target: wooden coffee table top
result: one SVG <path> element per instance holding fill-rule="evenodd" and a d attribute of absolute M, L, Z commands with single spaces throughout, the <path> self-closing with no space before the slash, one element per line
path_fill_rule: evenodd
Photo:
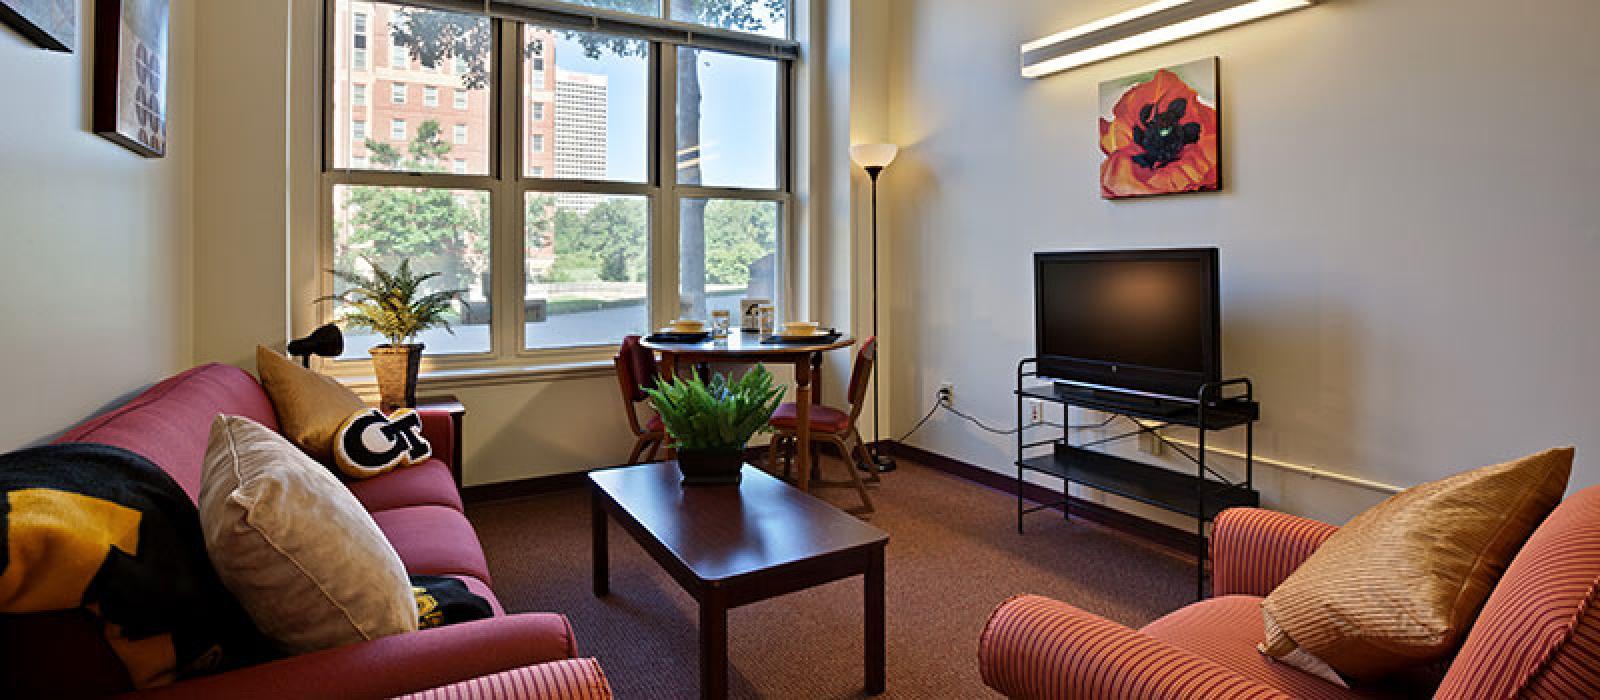
<path fill-rule="evenodd" d="M 715 585 L 823 557 L 846 554 L 887 544 L 888 534 L 747 464 L 741 485 L 682 487 L 676 463 L 668 462 L 590 472 L 591 483 L 629 520 L 660 547 L 686 572 L 703 582 Z"/>

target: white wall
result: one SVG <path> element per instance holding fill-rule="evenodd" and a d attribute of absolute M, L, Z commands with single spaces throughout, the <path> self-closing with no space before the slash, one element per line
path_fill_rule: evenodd
<path fill-rule="evenodd" d="M 169 152 L 165 159 L 146 159 L 93 133 L 90 127 L 92 71 L 93 2 L 82 1 L 77 52 L 68 54 L 45 51 L 0 25 L 0 95 L 7 96 L 0 112 L 0 211 L 6 253 L 0 256 L 0 327 L 5 328 L 0 359 L 0 383 L 9 398 L 0 412 L 0 452 L 48 438 L 117 400 L 189 365 L 193 140 L 193 3 L 173 1 L 169 87 Z"/>
<path fill-rule="evenodd" d="M 891 136 L 910 148 L 884 179 L 893 199 L 896 428 L 910 427 L 942 380 L 953 380 L 961 407 L 999 423 L 1010 423 L 1012 367 L 1033 349 L 1030 254 L 1043 250 L 1206 245 L 1221 246 L 1226 372 L 1255 378 L 1264 409 L 1257 454 L 1403 486 L 1564 443 L 1579 446 L 1573 486 L 1600 483 L 1600 325 L 1593 305 L 1600 296 L 1600 141 L 1590 138 L 1600 94 L 1588 88 L 1600 71 L 1600 5 L 1588 0 L 1545 0 L 1531 5 L 1490 0 L 1330 0 L 1318 7 L 1035 81 L 1018 78 L 1019 44 L 1130 7 L 1131 0 L 895 1 L 891 47 Z M 1102 80 L 1211 55 L 1221 56 L 1225 192 L 1112 203 L 1098 198 L 1097 85 Z M 1340 522 L 1383 494 L 1266 471 L 1260 480 L 1268 505 Z M 1008 473 L 1012 444 L 941 416 L 911 442 Z"/>

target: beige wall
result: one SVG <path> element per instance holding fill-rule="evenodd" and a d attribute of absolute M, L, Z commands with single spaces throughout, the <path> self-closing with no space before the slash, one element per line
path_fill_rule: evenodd
<path fill-rule="evenodd" d="M 1259 455 L 1404 486 L 1558 444 L 1579 445 L 1574 486 L 1600 483 L 1600 329 L 1593 306 L 1600 297 L 1600 142 L 1588 137 L 1600 99 L 1588 86 L 1600 69 L 1592 33 L 1600 23 L 1600 5 L 1588 0 L 1544 0 L 1537 8 L 1494 0 L 1331 0 L 1317 7 L 1035 81 L 1018 78 L 1017 48 L 1023 42 L 1128 8 L 1128 0 L 971 2 L 967 0 L 894 0 L 895 28 L 882 39 L 891 44 L 892 137 L 910 149 L 885 178 L 894 199 L 895 315 L 900 334 L 895 362 L 896 426 L 909 427 L 944 379 L 954 381 L 960 406 L 1000 424 L 1010 423 L 1013 364 L 1033 350 L 1030 254 L 1042 250 L 1205 245 L 1221 246 L 1226 371 L 1255 378 L 1265 410 L 1257 445 Z M 1221 56 L 1226 192 L 1113 203 L 1097 197 L 1097 84 L 1102 80 L 1211 55 Z M 1266 468 L 1260 480 L 1269 506 L 1342 521 L 1382 494 Z M 912 442 L 1008 473 L 1011 444 L 942 415 Z"/>
<path fill-rule="evenodd" d="M 0 110 L 0 207 L 6 252 L 0 256 L 0 323 L 6 329 L 0 359 L 0 385 L 9 397 L 0 413 L 0 452 L 45 439 L 117 400 L 189 365 L 190 342 L 191 227 L 194 130 L 192 1 L 176 0 L 172 4 L 169 151 L 165 159 L 146 159 L 91 132 L 92 2 L 81 2 L 80 37 L 75 54 L 43 51 L 8 28 L 0 27 L 0 86 L 6 107 Z"/>

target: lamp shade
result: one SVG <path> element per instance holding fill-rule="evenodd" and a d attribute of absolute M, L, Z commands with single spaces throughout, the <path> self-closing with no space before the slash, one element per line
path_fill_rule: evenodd
<path fill-rule="evenodd" d="M 873 167 L 884 168 L 891 164 L 896 158 L 899 148 L 893 144 L 858 144 L 851 147 L 850 154 L 852 159 L 858 167 L 867 168 Z"/>

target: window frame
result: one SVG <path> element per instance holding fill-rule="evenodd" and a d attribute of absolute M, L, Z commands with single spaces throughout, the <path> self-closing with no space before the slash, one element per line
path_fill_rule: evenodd
<path fill-rule="evenodd" d="M 490 283 L 495 303 L 489 324 L 490 347 L 484 352 L 423 356 L 422 373 L 445 371 L 486 371 L 587 364 L 609 359 L 619 341 L 527 348 L 524 198 L 530 193 L 645 196 L 648 206 L 646 315 L 651 329 L 676 318 L 680 304 L 680 202 L 687 199 L 764 201 L 778 204 L 776 278 L 780 309 L 786 316 L 803 305 L 796 273 L 798 256 L 793 166 L 796 63 L 793 56 L 769 55 L 714 46 L 691 47 L 772 61 L 777 81 L 776 187 L 771 190 L 678 184 L 676 164 L 676 52 L 685 47 L 672 41 L 639 39 L 648 43 L 646 178 L 641 182 L 557 178 L 549 171 L 543 178 L 529 174 L 521 157 L 528 144 L 528 64 L 521 50 L 527 26 L 559 30 L 569 28 L 504 17 L 490 17 L 492 40 L 491 80 L 487 90 L 489 164 L 485 174 L 426 173 L 340 168 L 334 162 L 335 101 L 329 96 L 337 82 L 335 66 L 339 0 L 323 0 L 321 89 L 323 138 L 318 202 L 317 288 L 321 297 L 334 291 L 331 269 L 335 258 L 334 193 L 339 186 L 370 186 L 486 191 L 490 204 Z M 359 376 L 371 373 L 366 358 L 319 359 L 319 368 L 338 376 Z M 316 304 L 311 313 L 318 325 L 335 320 L 333 304 Z M 786 21 L 786 40 L 792 43 L 796 24 L 791 0 Z M 571 18 L 589 17 L 592 8 L 572 6 Z M 445 70 L 453 76 L 460 59 L 452 57 Z M 426 3 L 386 0 L 392 4 L 428 7 Z M 662 19 L 669 13 L 667 0 L 662 0 Z M 706 33 L 728 32 L 708 27 Z M 544 108 L 547 121 L 554 110 Z"/>

